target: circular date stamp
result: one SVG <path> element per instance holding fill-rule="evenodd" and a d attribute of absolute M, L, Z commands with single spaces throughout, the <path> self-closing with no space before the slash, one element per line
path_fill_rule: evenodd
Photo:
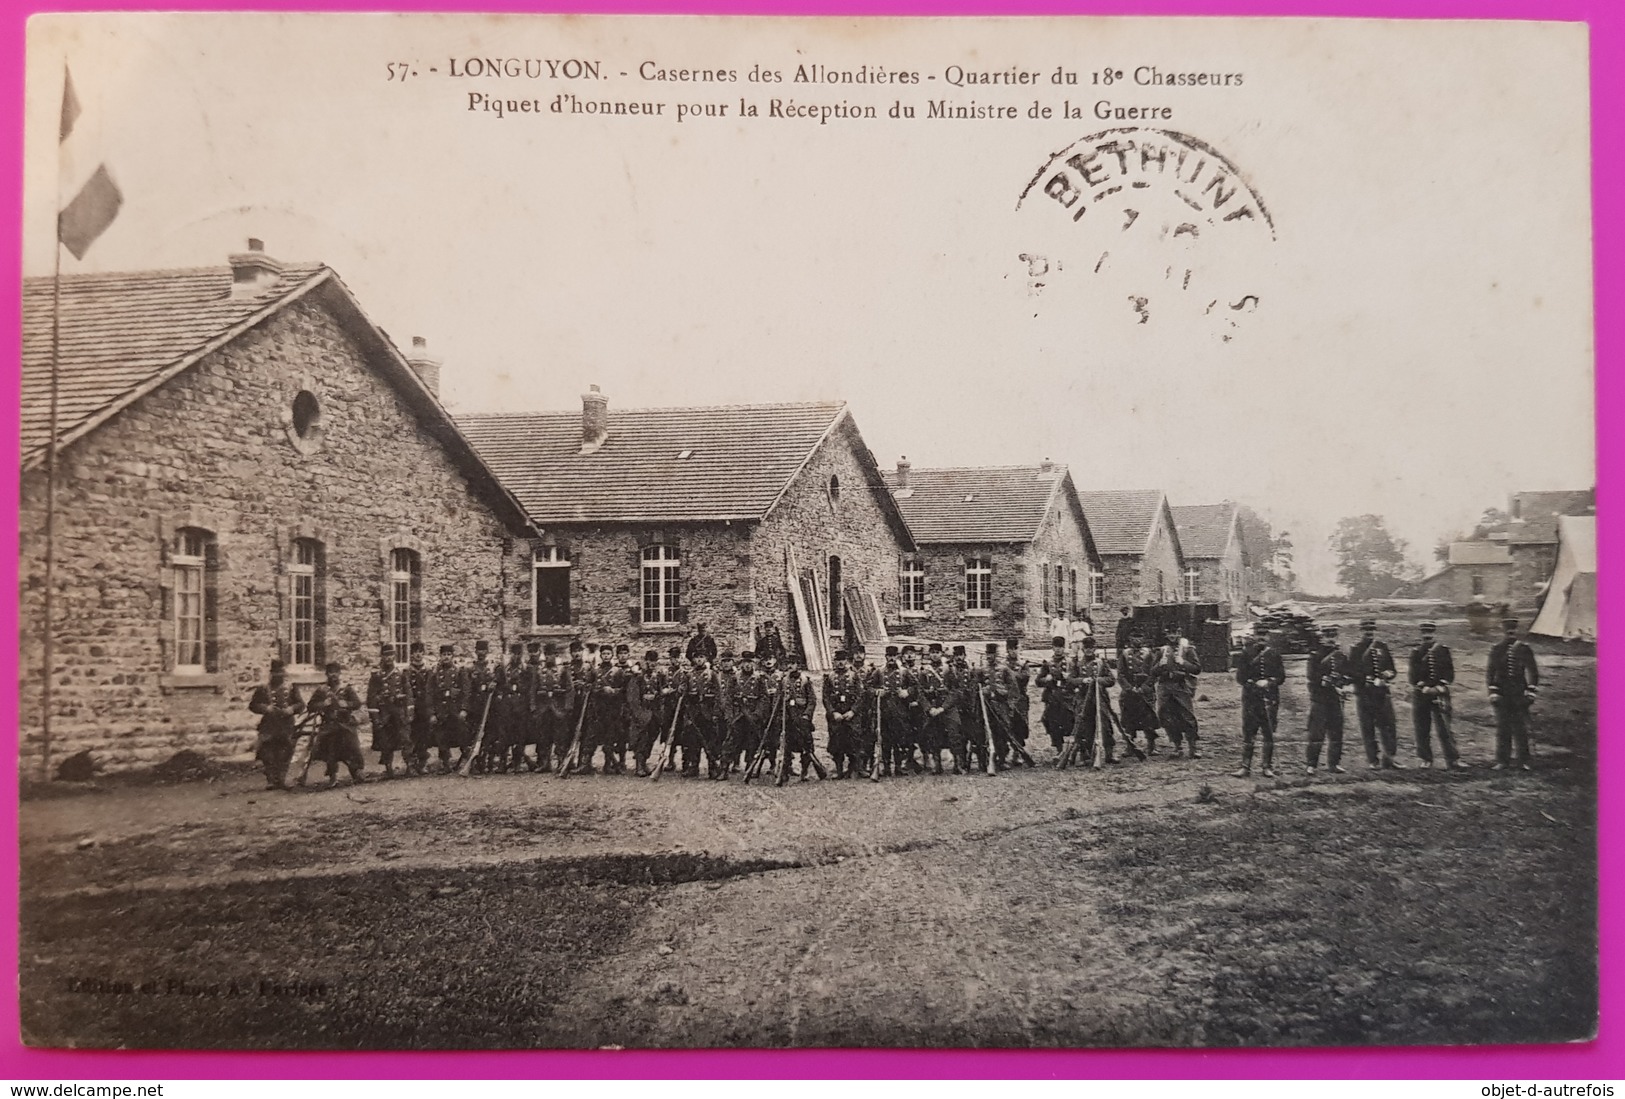
<path fill-rule="evenodd" d="M 1100 321 L 1115 319 L 1139 326 L 1167 317 L 1199 318 L 1225 343 L 1262 305 L 1258 276 L 1277 231 L 1269 209 L 1247 175 L 1214 146 L 1189 135 L 1168 130 L 1131 126 L 1092 133 L 1052 155 L 1029 179 L 1015 206 L 1028 232 L 1042 232 L 1043 245 L 1021 252 L 1029 295 L 1036 298 L 1065 287 L 1085 297 Z"/>

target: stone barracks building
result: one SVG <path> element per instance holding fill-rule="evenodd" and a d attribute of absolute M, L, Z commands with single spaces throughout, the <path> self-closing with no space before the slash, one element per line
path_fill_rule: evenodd
<path fill-rule="evenodd" d="M 1185 601 L 1229 603 L 1233 615 L 1244 616 L 1251 593 L 1249 587 L 1250 563 L 1240 528 L 1238 508 L 1233 502 L 1216 504 L 1172 507 L 1171 511 L 1185 564 L 1180 597 Z"/>
<path fill-rule="evenodd" d="M 313 682 L 326 659 L 342 660 L 359 682 L 385 642 L 403 656 L 412 640 L 457 642 L 465 658 L 477 637 L 500 641 L 524 625 L 534 534 L 521 506 L 488 469 L 437 399 L 439 365 L 417 340 L 406 355 L 370 321 L 336 274 L 322 265 L 281 265 L 252 241 L 227 267 L 64 276 L 61 299 L 51 759 L 89 748 L 109 769 L 160 762 L 182 749 L 241 759 L 253 742 L 247 698 L 274 655 L 287 660 L 294 681 Z M 25 280 L 21 407 L 20 698 L 24 773 L 38 773 L 41 744 L 41 682 L 52 295 L 50 279 Z"/>
<path fill-rule="evenodd" d="M 1122 607 L 1182 601 L 1186 585 L 1187 568 L 1178 533 L 1165 493 L 1159 489 L 1085 491 L 1079 496 L 1105 566 L 1103 603 L 1115 612 Z"/>
<path fill-rule="evenodd" d="M 1103 591 L 1103 564 L 1068 468 L 1054 463 L 1003 467 L 916 469 L 904 458 L 887 480 L 920 548 L 901 559 L 898 588 L 903 632 L 936 639 L 1020 640 L 1025 647 L 1048 647 L 1050 637 L 1091 616 Z"/>
<path fill-rule="evenodd" d="M 522 626 L 528 635 L 563 641 L 614 642 L 663 652 L 705 622 L 721 648 L 750 649 L 761 624 L 772 621 L 792 652 L 801 645 L 789 568 L 795 569 L 806 615 L 823 621 L 830 649 L 847 637 L 874 638 L 897 611 L 896 575 L 900 556 L 915 549 L 912 537 L 845 403 L 825 402 L 672 408 L 611 409 L 607 396 L 592 387 L 578 412 L 538 412 L 462 416 L 458 427 L 525 507 L 540 536 L 525 570 Z"/>

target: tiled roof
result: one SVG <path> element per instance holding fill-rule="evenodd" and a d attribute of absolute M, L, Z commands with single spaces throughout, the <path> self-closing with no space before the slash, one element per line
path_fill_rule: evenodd
<path fill-rule="evenodd" d="M 1449 547 L 1448 564 L 1452 566 L 1461 565 L 1488 565 L 1511 564 L 1510 553 L 1505 544 L 1494 541 L 1453 541 Z"/>
<path fill-rule="evenodd" d="M 1232 531 L 1235 525 L 1237 510 L 1235 503 L 1225 503 L 1207 505 L 1173 506 L 1171 512 L 1185 558 L 1203 558 L 1214 559 L 1222 557 L 1229 545 Z"/>
<path fill-rule="evenodd" d="M 357 344 L 370 366 L 403 397 L 428 436 L 440 443 L 515 531 L 529 528 L 523 511 L 457 429 L 450 416 L 382 330 L 372 323 L 341 279 L 325 264 L 285 264 L 277 281 L 253 297 L 231 297 L 232 273 L 230 266 L 62 276 L 58 346 L 58 441 L 63 447 L 88 434 L 122 410 L 289 305 L 308 296 L 323 303 Z M 36 468 L 43 460 L 49 436 L 53 286 L 50 278 L 24 279 L 22 376 L 20 404 L 21 450 L 24 469 Z"/>
<path fill-rule="evenodd" d="M 597 450 L 582 455 L 583 415 L 581 411 L 460 415 L 457 424 L 537 524 L 595 522 L 757 520 L 764 518 L 824 438 L 849 416 L 843 401 L 725 406 L 607 410 L 607 438 Z"/>
<path fill-rule="evenodd" d="M 1521 492 L 1513 495 L 1514 516 L 1507 525 L 1508 543 L 1515 544 L 1548 543 L 1555 544 L 1558 540 L 1558 515 L 1595 514 L 1595 489 L 1586 490 Z"/>
<path fill-rule="evenodd" d="M 1165 499 L 1161 489 L 1080 491 L 1079 497 L 1101 554 L 1143 554 Z"/>
<path fill-rule="evenodd" d="M 287 265 L 279 282 L 259 296 L 234 300 L 230 294 L 232 275 L 229 267 L 203 268 L 62 276 L 59 351 L 58 439 L 71 441 L 181 368 L 326 279 L 330 272 L 320 264 Z M 43 452 L 48 438 L 53 286 L 50 278 L 24 279 L 20 415 L 21 449 L 25 462 Z"/>
<path fill-rule="evenodd" d="M 1057 464 L 1046 474 L 1038 464 L 1025 466 L 910 469 L 908 490 L 899 494 L 896 470 L 886 470 L 886 482 L 917 541 L 921 543 L 1010 543 L 1034 541 L 1068 471 Z"/>

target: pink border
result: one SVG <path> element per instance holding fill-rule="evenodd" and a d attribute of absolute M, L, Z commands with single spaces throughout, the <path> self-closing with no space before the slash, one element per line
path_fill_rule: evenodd
<path fill-rule="evenodd" d="M 1575 1081 L 1625 1078 L 1625 1041 L 1618 1021 L 1624 968 L 1605 934 L 1602 971 L 1601 1028 L 1598 1041 L 1570 1046 L 1286 1051 L 772 1051 L 450 1054 L 258 1054 L 37 1051 L 18 1044 L 18 1009 L 14 989 L 0 997 L 0 1064 L 17 1080 L 276 1078 L 926 1077 L 1189 1078 L 1442 1078 Z M 1625 6 L 1606 0 L 1238 0 L 1125 0 L 1093 4 L 1055 0 L 976 0 L 961 5 L 929 0 L 662 0 L 646 5 L 588 0 L 575 5 L 517 0 L 369 0 L 229 2 L 110 0 L 8 0 L 0 26 L 0 132 L 5 138 L 0 165 L 0 251 L 20 273 L 24 20 L 34 11 L 177 9 L 538 11 L 895 15 L 1158 14 L 1538 19 L 1587 22 L 1591 29 L 1598 423 L 1625 409 L 1625 388 L 1609 368 L 1620 369 L 1625 303 L 1621 239 L 1625 232 Z M 1605 930 L 1618 915 L 1622 849 L 1607 839 L 1619 835 L 1625 797 L 1615 785 L 1618 756 L 1608 737 L 1600 737 L 1604 787 L 1600 801 L 1601 873 L 1600 918 Z M 1602 545 L 1611 549 L 1619 529 L 1612 507 L 1612 471 L 1623 460 L 1621 439 L 1599 431 Z M 17 393 L 20 292 L 0 294 L 0 344 L 9 394 Z M 16 638 L 16 526 L 6 524 L 0 635 Z M 17 957 L 17 894 L 9 887 L 0 894 L 0 929 L 11 974 Z M 0 728 L 17 728 L 16 651 L 6 645 Z M 1611 730 L 1625 703 L 1625 678 L 1601 678 L 1600 723 Z M 0 812 L 16 832 L 17 774 L 0 765 Z M 1608 634 L 1621 610 L 1619 584 L 1607 568 L 1602 575 L 1602 612 Z M 6 408 L 0 452 L 18 460 L 18 427 L 15 404 Z M 0 511 L 17 512 L 18 477 L 0 478 Z M 16 882 L 18 850 L 8 842 L 0 852 L 6 878 Z"/>

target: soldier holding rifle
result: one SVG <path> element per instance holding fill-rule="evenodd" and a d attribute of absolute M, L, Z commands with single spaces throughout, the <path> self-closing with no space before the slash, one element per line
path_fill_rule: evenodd
<path fill-rule="evenodd" d="M 1068 686 L 1078 701 L 1072 733 L 1075 744 L 1072 754 L 1091 761 L 1094 769 L 1101 769 L 1102 761 L 1096 752 L 1097 736 L 1105 764 L 1116 764 L 1114 738 L 1105 689 L 1115 684 L 1116 680 L 1105 657 L 1099 651 L 1094 636 L 1086 636 L 1082 641 L 1083 650 L 1069 671 Z"/>
<path fill-rule="evenodd" d="M 337 768 L 341 763 L 346 766 L 353 784 L 365 783 L 364 764 L 358 732 L 358 716 L 363 703 L 353 687 L 343 684 L 341 664 L 329 661 L 325 666 L 325 683 L 314 690 L 307 709 L 321 723 L 312 748 L 312 760 L 325 763 L 326 786 L 331 790 L 337 783 Z"/>
<path fill-rule="evenodd" d="M 860 760 L 861 726 L 864 696 L 862 682 L 850 667 L 849 655 L 844 649 L 834 652 L 834 670 L 823 677 L 822 700 L 826 717 L 828 749 L 835 766 L 835 779 L 856 777 Z"/>
<path fill-rule="evenodd" d="M 394 778 L 393 761 L 397 752 L 405 753 L 410 748 L 410 730 L 414 706 L 409 684 L 403 669 L 396 668 L 394 657 L 394 645 L 385 642 L 380 649 L 379 667 L 370 675 L 366 696 L 366 703 L 372 727 L 371 749 L 379 752 L 384 779 Z"/>
<path fill-rule="evenodd" d="M 1067 649 L 1067 637 L 1058 635 L 1051 638 L 1052 648 L 1049 658 L 1039 667 L 1036 682 L 1041 691 L 1042 711 L 1041 721 L 1059 758 L 1076 720 L 1077 699 L 1070 681 L 1072 659 Z"/>
<path fill-rule="evenodd" d="M 274 658 L 270 663 L 268 683 L 256 688 L 249 703 L 250 712 L 260 715 L 255 746 L 255 757 L 263 766 L 268 789 L 284 788 L 288 769 L 293 759 L 295 736 L 294 718 L 306 708 L 297 687 L 285 683 L 285 661 Z"/>
<path fill-rule="evenodd" d="M 438 665 L 428 671 L 425 695 L 432 739 L 436 749 L 440 772 L 444 774 L 452 770 L 451 751 L 455 747 L 466 757 L 470 731 L 467 725 L 467 677 L 465 671 L 455 664 L 455 646 L 449 643 L 440 645 Z M 426 752 L 423 765 L 427 764 Z"/>

